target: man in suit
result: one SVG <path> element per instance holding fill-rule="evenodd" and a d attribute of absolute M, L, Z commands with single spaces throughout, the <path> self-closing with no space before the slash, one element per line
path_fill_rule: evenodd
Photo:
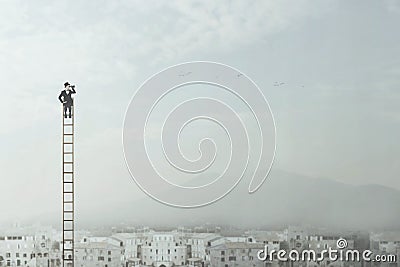
<path fill-rule="evenodd" d="M 63 105 L 64 109 L 64 117 L 67 118 L 67 110 L 70 119 L 72 117 L 71 112 L 71 110 L 73 105 L 73 101 L 72 94 L 74 94 L 76 93 L 74 85 L 70 85 L 67 81 L 65 84 L 64 82 L 64 90 L 62 90 L 58 98 Z"/>

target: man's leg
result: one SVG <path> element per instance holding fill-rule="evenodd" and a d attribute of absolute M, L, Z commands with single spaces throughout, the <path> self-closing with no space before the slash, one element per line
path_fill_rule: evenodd
<path fill-rule="evenodd" d="M 67 118 L 67 107 L 68 106 L 64 105 L 64 118 Z"/>
<path fill-rule="evenodd" d="M 72 108 L 72 106 L 68 106 L 69 116 L 70 119 L 72 116 L 71 112 Z"/>

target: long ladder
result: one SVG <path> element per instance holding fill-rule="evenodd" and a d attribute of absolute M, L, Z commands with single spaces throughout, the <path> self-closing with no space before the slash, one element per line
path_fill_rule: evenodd
<path fill-rule="evenodd" d="M 63 138 L 62 142 L 63 146 L 62 152 L 63 156 L 63 212 L 62 257 L 63 266 L 74 267 L 74 119 L 75 115 L 73 105 L 71 109 L 72 118 L 65 118 L 63 113 Z"/>

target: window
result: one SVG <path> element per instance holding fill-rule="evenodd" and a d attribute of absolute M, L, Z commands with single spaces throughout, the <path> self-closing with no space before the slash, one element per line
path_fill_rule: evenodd
<path fill-rule="evenodd" d="M 225 258 L 223 256 L 221 259 L 221 262 L 225 262 Z"/>
<path fill-rule="evenodd" d="M 229 261 L 236 261 L 236 256 L 229 256 Z"/>
<path fill-rule="evenodd" d="M 104 261 L 104 257 L 103 256 L 99 256 L 98 259 L 98 261 Z"/>
<path fill-rule="evenodd" d="M 225 251 L 221 251 L 221 255 L 225 255 Z"/>

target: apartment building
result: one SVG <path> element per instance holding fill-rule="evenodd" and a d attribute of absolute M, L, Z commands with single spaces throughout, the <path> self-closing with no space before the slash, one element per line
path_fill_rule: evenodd
<path fill-rule="evenodd" d="M 238 242 L 228 242 L 230 241 L 224 243 L 210 248 L 210 263 L 212 267 L 232 267 L 230 266 L 241 267 L 249 266 L 258 267 L 262 267 L 266 264 L 257 258 L 258 251 L 264 249 L 264 244 L 260 243 Z"/>
<path fill-rule="evenodd" d="M 5 233 L 0 234 L 0 266 L 28 266 L 32 267 L 49 266 L 56 266 L 60 263 L 56 250 L 57 246 L 57 242 L 51 241 L 53 240 L 51 231 L 37 231 L 36 233 L 31 229 L 16 228 L 10 230 Z"/>
<path fill-rule="evenodd" d="M 82 267 L 119 267 L 124 266 L 124 258 L 123 253 L 124 251 L 122 247 L 114 245 L 110 242 L 108 238 L 97 240 L 94 238 L 86 238 L 80 242 L 75 244 L 75 266 Z"/>

